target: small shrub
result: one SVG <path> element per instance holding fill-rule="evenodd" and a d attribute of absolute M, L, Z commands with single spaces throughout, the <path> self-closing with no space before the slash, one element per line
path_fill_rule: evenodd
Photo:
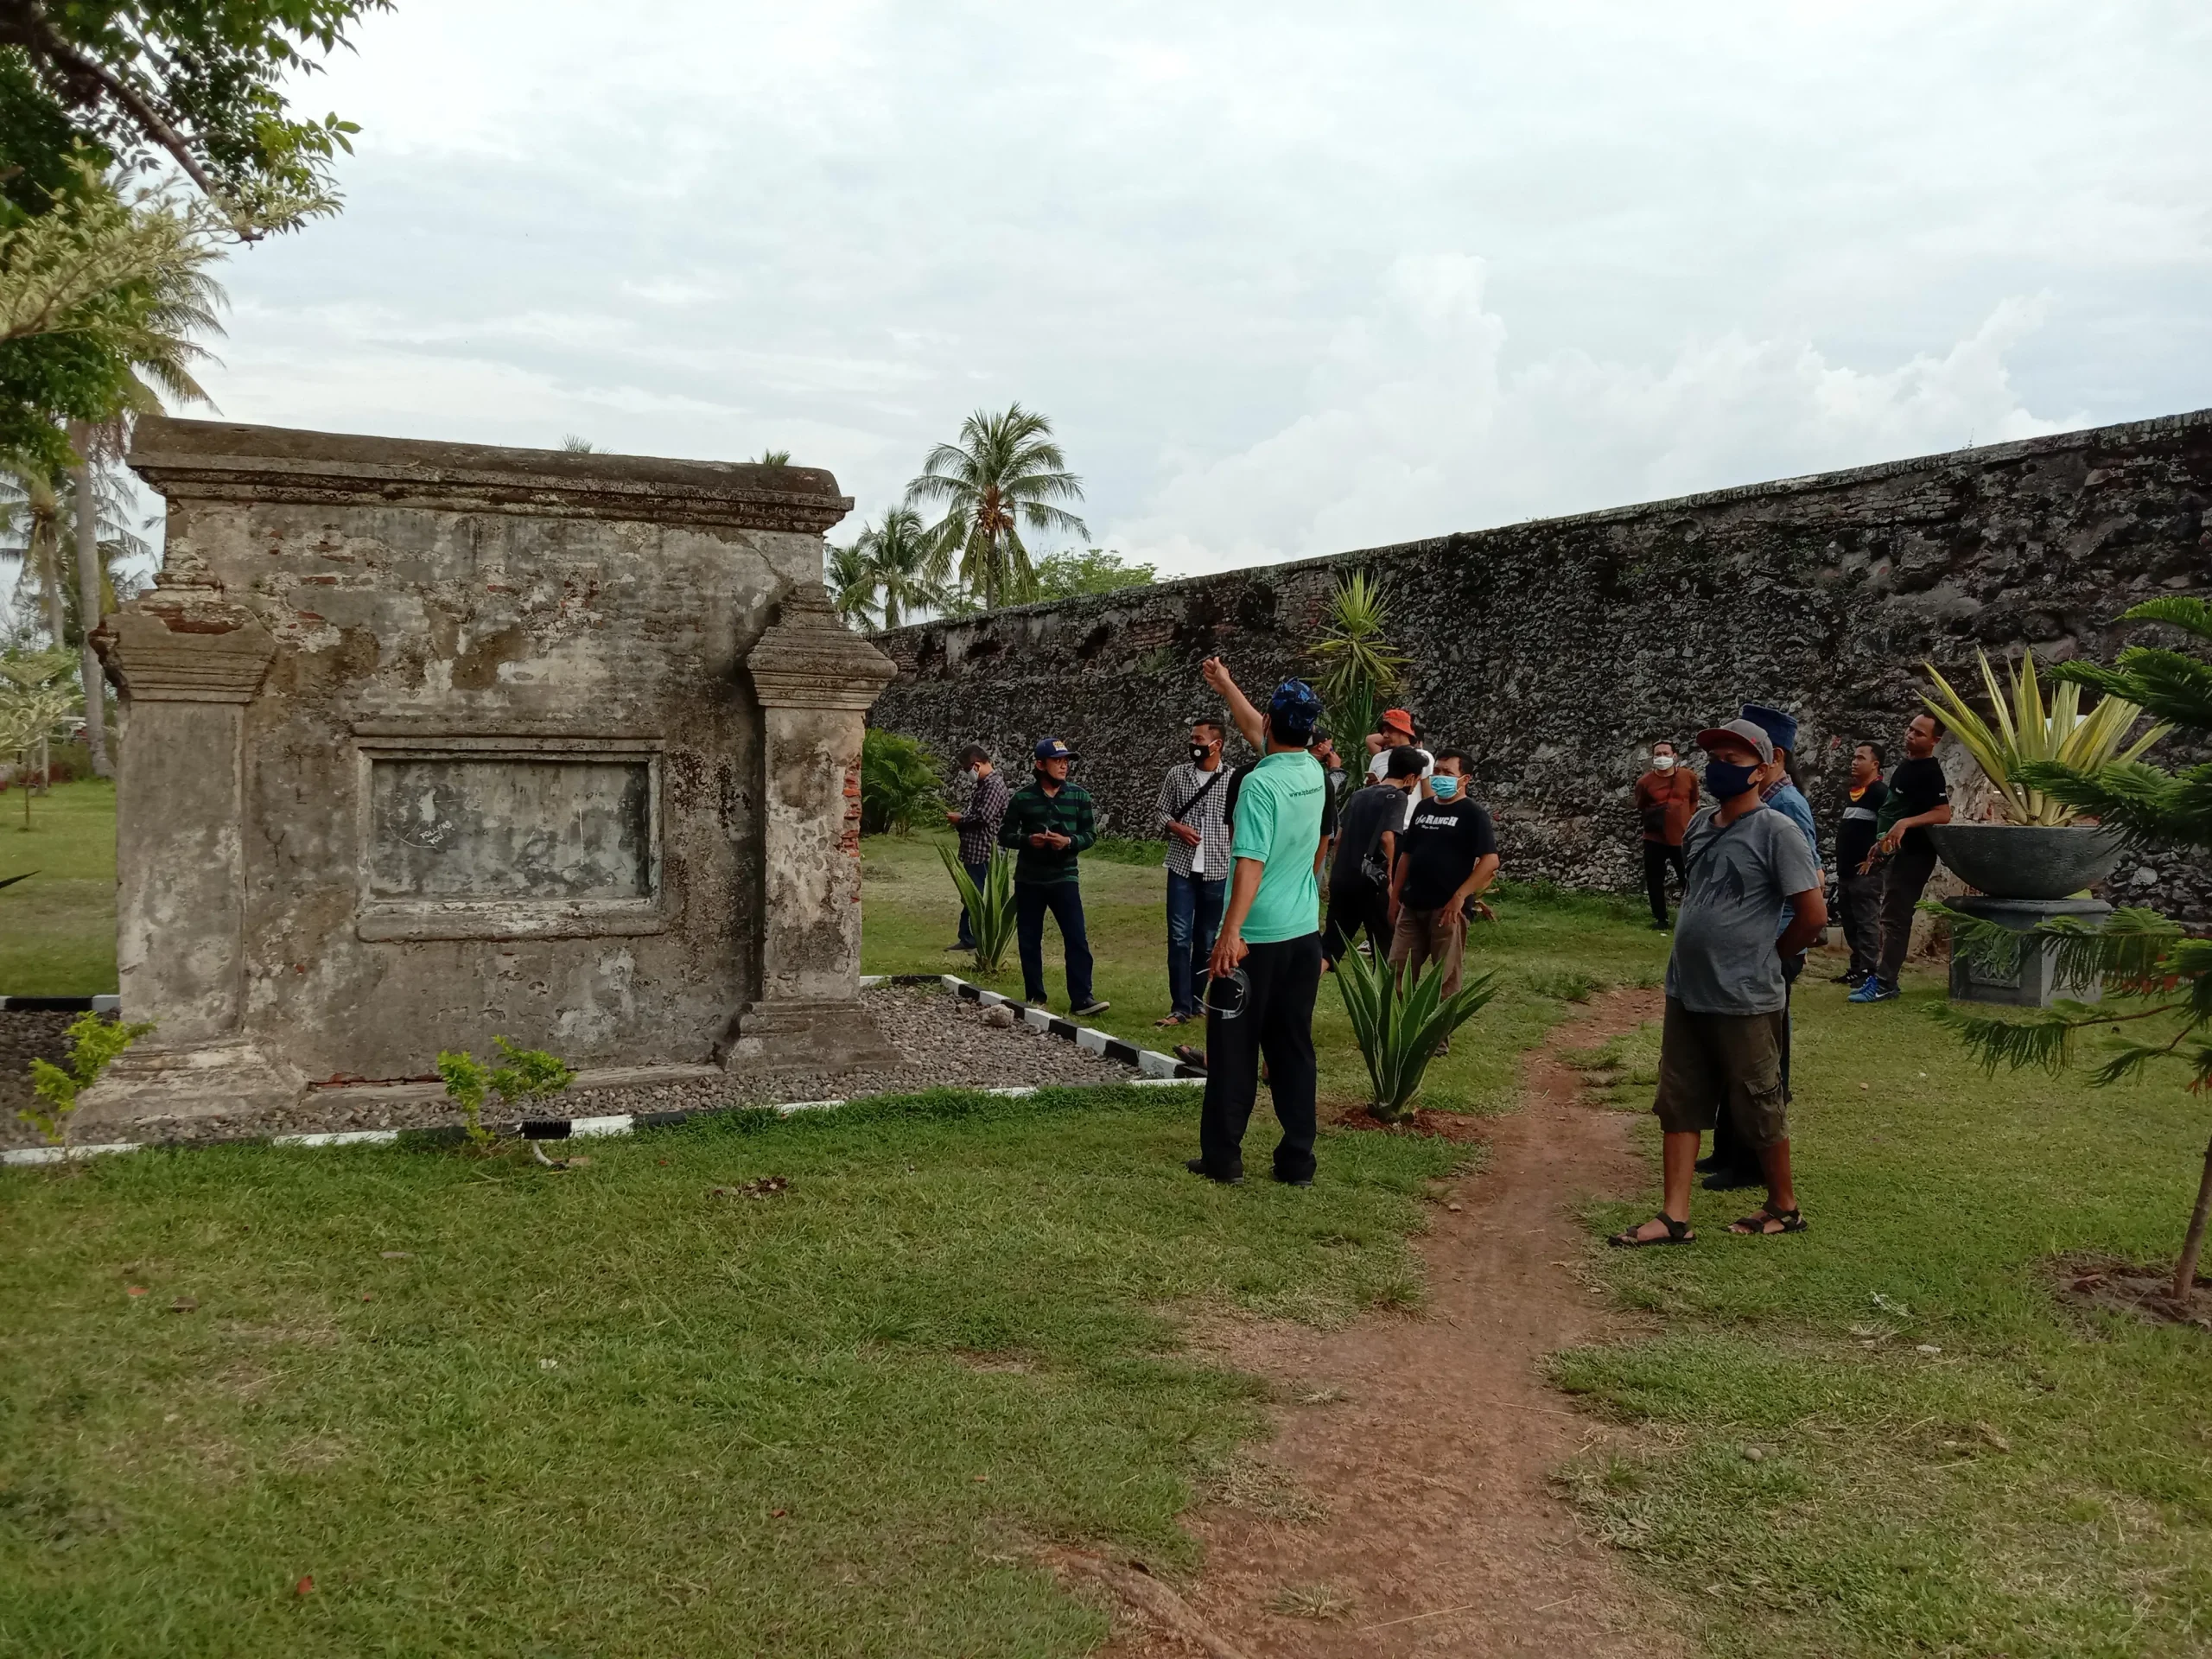
<path fill-rule="evenodd" d="M 943 789 L 935 754 L 920 741 L 870 727 L 864 734 L 861 781 L 862 834 L 907 833 L 918 819 L 943 804 Z"/>
<path fill-rule="evenodd" d="M 1351 952 L 1338 963 L 1335 977 L 1371 1078 L 1371 1115 L 1384 1122 L 1400 1122 L 1411 1116 L 1412 1104 L 1439 1045 L 1496 995 L 1492 974 L 1478 974 L 1448 998 L 1442 995 L 1443 968 L 1439 964 L 1408 984 L 1405 977 Z"/>
<path fill-rule="evenodd" d="M 569 1087 L 575 1074 L 563 1061 L 546 1052 L 518 1048 L 503 1035 L 493 1039 L 505 1064 L 487 1068 L 467 1051 L 441 1051 L 435 1065 L 448 1096 L 461 1109 L 469 1145 L 478 1152 L 488 1150 L 497 1141 L 496 1132 L 484 1125 L 483 1110 L 492 1096 L 526 1118 L 534 1115 L 531 1109 Z"/>
<path fill-rule="evenodd" d="M 88 1012 L 72 1023 L 66 1032 L 72 1045 L 66 1070 L 41 1058 L 30 1061 L 33 1093 L 45 1106 L 19 1109 L 17 1117 L 37 1131 L 49 1146 L 60 1147 L 66 1141 L 68 1120 L 77 1109 L 80 1092 L 92 1084 L 118 1055 L 156 1027 L 152 1022 L 124 1024 Z"/>
<path fill-rule="evenodd" d="M 1014 938 L 1016 921 L 1013 882 L 1014 857 L 1003 850 L 992 855 L 985 880 L 979 888 L 949 847 L 940 842 L 937 848 L 969 916 L 970 931 L 976 942 L 974 969 L 979 975 L 990 976 L 1000 972 L 1007 947 Z"/>

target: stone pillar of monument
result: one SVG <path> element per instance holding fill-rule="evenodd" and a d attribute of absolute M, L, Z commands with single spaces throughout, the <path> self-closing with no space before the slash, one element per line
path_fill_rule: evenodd
<path fill-rule="evenodd" d="M 276 647 L 273 636 L 193 557 L 174 558 L 148 595 L 105 620 L 92 640 L 122 697 L 123 723 L 117 774 L 120 797 L 153 808 L 118 815 L 118 963 L 123 1019 L 155 1026 L 81 1100 L 72 1130 L 82 1141 L 110 1119 L 139 1129 L 163 1121 L 190 1121 L 296 1103 L 304 1081 L 293 1069 L 273 1064 L 243 1036 L 245 886 L 242 734 L 245 709 L 258 693 Z"/>
<path fill-rule="evenodd" d="M 799 582 L 786 592 L 776 619 L 744 659 L 765 722 L 763 814 L 765 833 L 759 998 L 742 1011 L 725 1060 L 731 1071 L 846 1070 L 904 1063 L 857 1002 L 861 925 L 859 779 L 865 713 L 896 671 L 889 658 L 842 624 L 819 582 Z"/>

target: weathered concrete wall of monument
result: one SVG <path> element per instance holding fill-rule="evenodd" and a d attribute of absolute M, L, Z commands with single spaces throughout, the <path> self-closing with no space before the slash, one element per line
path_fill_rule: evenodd
<path fill-rule="evenodd" d="M 1824 823 L 1834 822 L 1851 741 L 1868 734 L 1892 740 L 1916 704 L 1918 664 L 1970 665 L 1976 645 L 1995 656 L 2031 643 L 2046 659 L 2113 651 L 2116 614 L 2151 594 L 2212 591 L 2212 410 L 2207 411 L 1416 543 L 906 628 L 878 638 L 901 670 L 871 720 L 952 749 L 972 739 L 1014 760 L 1038 734 L 1063 735 L 1087 757 L 1079 772 L 1114 831 L 1146 836 L 1161 767 L 1179 755 L 1179 723 L 1211 707 L 1196 671 L 1205 654 L 1220 652 L 1248 689 L 1303 671 L 1338 569 L 1363 563 L 1389 579 L 1396 638 L 1414 659 L 1403 699 L 1433 737 L 1473 753 L 1514 873 L 1589 885 L 1624 886 L 1635 876 L 1630 789 L 1646 742 L 1662 734 L 1679 741 L 1745 699 L 1774 702 L 1798 713 L 1808 787 Z M 2114 887 L 2201 918 L 2212 916 L 2212 879 L 2183 860 L 2124 864 Z"/>

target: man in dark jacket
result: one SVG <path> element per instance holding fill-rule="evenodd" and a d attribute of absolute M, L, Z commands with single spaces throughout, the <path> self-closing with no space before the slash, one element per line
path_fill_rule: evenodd
<path fill-rule="evenodd" d="M 1109 1005 L 1092 995 L 1093 958 L 1090 951 L 1078 882 L 1077 857 L 1096 841 L 1093 805 L 1086 791 L 1067 781 L 1071 765 L 1079 757 L 1060 739 L 1046 737 L 1035 745 L 1032 783 L 1012 795 L 999 834 L 999 845 L 1018 851 L 1014 875 L 1018 948 L 1027 1001 L 1041 1006 L 1047 1001 L 1042 957 L 1043 920 L 1049 910 L 1063 937 L 1070 1007 L 1079 1017 L 1103 1013 Z"/>
<path fill-rule="evenodd" d="M 973 743 L 962 752 L 958 764 L 970 784 L 963 809 L 947 811 L 948 821 L 957 832 L 961 865 L 980 890 L 988 881 L 991 859 L 1010 797 L 1007 784 L 997 774 L 988 751 Z M 972 950 L 975 947 L 970 916 L 963 905 L 956 942 L 950 950 Z"/>

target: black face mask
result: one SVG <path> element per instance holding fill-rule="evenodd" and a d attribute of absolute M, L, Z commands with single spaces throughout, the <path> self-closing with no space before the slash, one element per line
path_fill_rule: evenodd
<path fill-rule="evenodd" d="M 1194 742 L 1190 745 L 1190 755 L 1192 763 L 1203 766 L 1212 751 L 1211 745 Z"/>

